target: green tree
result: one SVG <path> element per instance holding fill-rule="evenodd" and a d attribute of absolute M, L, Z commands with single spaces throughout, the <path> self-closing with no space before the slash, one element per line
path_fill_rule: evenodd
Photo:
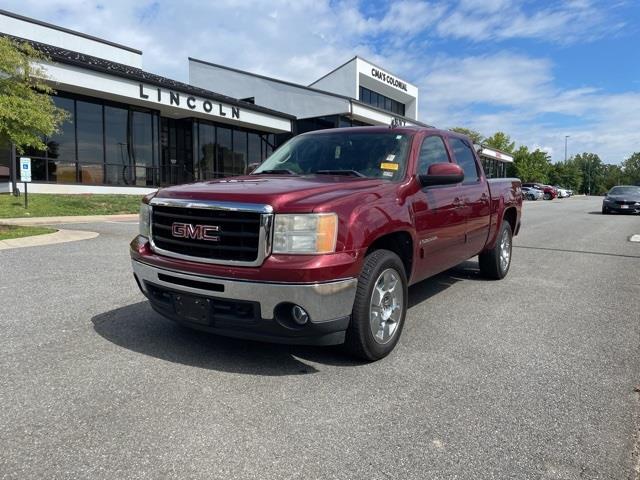
<path fill-rule="evenodd" d="M 550 184 L 554 185 L 558 185 L 572 190 L 578 192 L 582 184 L 582 172 L 580 168 L 574 160 L 570 159 L 565 162 L 561 162 L 551 165 L 548 174 Z"/>
<path fill-rule="evenodd" d="M 603 183 L 602 185 L 605 191 L 607 191 L 616 185 L 627 183 L 624 175 L 623 169 L 620 165 L 604 164 L 603 167 Z"/>
<path fill-rule="evenodd" d="M 515 149 L 515 142 L 511 141 L 511 137 L 503 132 L 499 131 L 493 135 L 483 140 L 483 143 L 488 146 L 495 148 L 508 153 L 513 153 Z"/>
<path fill-rule="evenodd" d="M 640 152 L 635 152 L 628 158 L 623 162 L 622 167 L 624 174 L 624 183 L 636 185 L 640 185 Z"/>
<path fill-rule="evenodd" d="M 463 127 L 454 127 L 449 129 L 450 130 L 470 137 L 474 144 L 478 144 L 482 143 L 484 137 L 480 132 L 470 129 Z"/>
<path fill-rule="evenodd" d="M 605 166 L 597 154 L 585 152 L 581 154 L 575 155 L 572 159 L 580 169 L 582 173 L 583 182 L 582 183 L 581 192 L 587 194 L 599 194 L 603 193 L 607 190 L 605 184 Z"/>
<path fill-rule="evenodd" d="M 520 146 L 514 153 L 514 160 L 513 165 L 508 173 L 510 175 L 515 175 L 524 182 L 533 182 L 548 183 L 548 174 L 551 167 L 550 157 L 547 153 L 537 149 L 531 153 L 526 146 Z"/>
<path fill-rule="evenodd" d="M 14 143 L 19 153 L 23 153 L 25 147 L 32 147 L 39 150 L 47 149 L 43 139 L 57 131 L 61 123 L 67 115 L 65 111 L 56 107 L 50 95 L 55 92 L 46 82 L 46 74 L 37 62 L 47 59 L 27 43 L 17 43 L 5 37 L 0 37 L 0 136 Z"/>

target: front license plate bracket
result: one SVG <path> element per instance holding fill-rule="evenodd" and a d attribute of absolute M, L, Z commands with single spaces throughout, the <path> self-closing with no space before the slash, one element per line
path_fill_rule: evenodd
<path fill-rule="evenodd" d="M 208 299 L 201 297 L 179 294 L 173 294 L 173 301 L 175 310 L 178 315 L 188 321 L 204 325 L 208 325 L 210 322 L 210 304 Z"/>

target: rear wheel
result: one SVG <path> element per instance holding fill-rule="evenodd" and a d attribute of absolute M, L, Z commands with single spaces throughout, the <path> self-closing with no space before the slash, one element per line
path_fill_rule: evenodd
<path fill-rule="evenodd" d="M 548 193 L 544 193 L 544 197 L 543 195 L 544 200 L 551 200 L 551 194 L 547 192 Z"/>
<path fill-rule="evenodd" d="M 509 223 L 503 220 L 502 227 L 494 248 L 479 255 L 479 263 L 481 274 L 486 277 L 492 279 L 501 279 L 506 276 L 510 268 L 512 253 L 512 231 Z"/>
<path fill-rule="evenodd" d="M 387 250 L 376 250 L 367 256 L 361 273 L 359 277 L 351 321 L 346 333 L 345 348 L 351 354 L 362 359 L 373 361 L 383 358 L 393 350 L 399 339 L 406 315 L 407 305 L 407 280 L 403 263 L 395 253 Z"/>

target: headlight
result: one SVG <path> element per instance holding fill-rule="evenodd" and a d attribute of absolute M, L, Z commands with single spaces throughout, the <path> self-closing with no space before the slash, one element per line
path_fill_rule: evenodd
<path fill-rule="evenodd" d="M 276 214 L 274 226 L 273 253 L 294 254 L 318 254 L 335 252 L 338 220 L 336 213 L 321 213 L 319 214 Z"/>
<path fill-rule="evenodd" d="M 141 203 L 139 214 L 139 235 L 149 238 L 150 236 L 151 207 L 151 206 L 145 203 Z"/>

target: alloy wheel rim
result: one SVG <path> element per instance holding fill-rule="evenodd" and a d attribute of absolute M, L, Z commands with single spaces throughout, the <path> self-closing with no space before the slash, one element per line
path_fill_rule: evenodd
<path fill-rule="evenodd" d="M 376 343 L 385 344 L 393 339 L 398 329 L 402 314 L 404 303 L 404 294 L 401 281 L 400 276 L 396 270 L 389 268 L 380 273 L 374 284 L 374 286 L 371 296 L 369 313 L 370 321 L 370 329 Z"/>
<path fill-rule="evenodd" d="M 500 266 L 502 271 L 504 272 L 508 269 L 510 260 L 511 252 L 511 242 L 507 229 L 503 233 L 500 244 Z"/>

